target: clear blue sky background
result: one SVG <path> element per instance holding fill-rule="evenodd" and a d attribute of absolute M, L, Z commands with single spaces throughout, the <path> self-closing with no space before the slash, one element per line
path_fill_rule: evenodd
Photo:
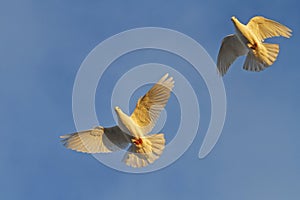
<path fill-rule="evenodd" d="M 208 199 L 241 200 L 266 199 L 279 200 L 286 199 L 295 200 L 300 198 L 300 136 L 299 127 L 300 77 L 299 58 L 300 4 L 295 0 L 275 1 L 220 1 L 212 0 L 207 3 L 199 1 L 129 1 L 125 3 L 121 1 L 28 1 L 2 0 L 0 4 L 0 54 L 1 58 L 0 71 L 0 199 L 74 199 L 175 199 Z M 224 78 L 227 93 L 228 105 L 227 119 L 221 138 L 209 156 L 202 160 L 197 157 L 199 148 L 208 125 L 210 114 L 209 98 L 204 84 L 182 60 L 170 55 L 162 55 L 157 52 L 137 52 L 136 56 L 131 54 L 114 63 L 114 67 L 119 67 L 125 71 L 137 64 L 148 62 L 158 62 L 176 67 L 195 84 L 199 83 L 197 95 L 200 100 L 201 114 L 201 125 L 197 138 L 185 154 L 171 166 L 153 173 L 136 175 L 118 172 L 99 163 L 94 157 L 66 150 L 59 141 L 59 135 L 75 131 L 72 115 L 72 89 L 76 74 L 82 61 L 93 48 L 102 41 L 113 35 L 131 28 L 150 26 L 165 27 L 185 33 L 201 43 L 215 61 L 223 36 L 234 32 L 230 18 L 233 14 L 245 23 L 255 15 L 262 15 L 280 22 L 293 29 L 293 35 L 291 39 L 278 38 L 271 40 L 280 44 L 281 49 L 278 59 L 273 66 L 261 73 L 245 72 L 241 68 L 244 58 L 238 59 Z M 110 110 L 106 108 L 98 117 L 103 126 L 114 124 Z M 97 110 L 107 107 L 101 100 L 101 94 L 97 94 Z M 168 122 L 166 130 L 168 141 L 172 136 L 172 122 Z M 100 81 L 99 88 L 107 88 Z M 107 77 L 112 76 L 107 71 Z M 108 91 L 113 86 L 107 86 Z M 167 106 L 172 107 L 172 102 Z"/>

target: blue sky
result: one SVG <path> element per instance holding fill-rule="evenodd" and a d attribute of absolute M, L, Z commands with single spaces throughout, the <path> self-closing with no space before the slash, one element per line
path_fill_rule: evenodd
<path fill-rule="evenodd" d="M 300 100 L 300 70 L 298 63 L 300 38 L 298 33 L 300 29 L 299 3 L 294 0 L 266 2 L 258 1 L 211 1 L 207 3 L 199 1 L 149 1 L 145 2 L 135 1 L 56 1 L 4 1 L 0 3 L 1 18 L 0 45 L 1 64 L 0 69 L 0 136 L 0 199 L 130 199 L 134 198 L 153 199 L 251 199 L 300 199 L 300 141 L 299 128 L 300 110 L 298 104 Z M 118 60 L 112 65 L 112 69 L 119 67 L 125 71 L 135 65 L 150 62 L 160 62 L 175 67 L 195 84 L 200 84 L 196 94 L 200 100 L 201 116 L 201 126 L 195 141 L 182 157 L 170 166 L 162 170 L 147 174 L 126 174 L 109 168 L 98 162 L 94 157 L 66 150 L 59 141 L 59 135 L 76 131 L 72 116 L 72 91 L 76 73 L 87 54 L 102 41 L 115 34 L 133 28 L 149 26 L 169 28 L 182 32 L 199 42 L 215 60 L 223 37 L 234 31 L 230 18 L 233 14 L 245 23 L 253 16 L 260 15 L 279 21 L 294 30 L 291 39 L 277 38 L 270 40 L 280 44 L 280 51 L 278 59 L 272 67 L 260 73 L 245 72 L 241 68 L 244 58 L 239 58 L 233 65 L 224 79 L 227 95 L 227 118 L 220 140 L 207 158 L 198 160 L 198 152 L 210 120 L 210 105 L 209 98 L 203 79 L 194 75 L 193 70 L 185 63 L 174 56 L 149 51 L 133 53 Z M 109 126 L 114 123 L 110 111 L 101 99 L 101 94 L 96 93 L 97 109 L 103 111 L 98 116 L 101 124 Z M 167 141 L 172 138 L 171 134 L 174 128 L 171 120 L 165 130 Z M 98 87 L 108 91 L 112 86 L 100 82 Z M 113 75 L 108 70 L 106 78 Z M 169 102 L 168 109 L 176 103 Z"/>

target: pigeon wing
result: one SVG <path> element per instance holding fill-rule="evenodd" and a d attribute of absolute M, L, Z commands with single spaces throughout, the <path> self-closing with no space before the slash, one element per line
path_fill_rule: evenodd
<path fill-rule="evenodd" d="M 261 16 L 258 16 L 254 17 L 248 22 L 247 27 L 257 36 L 260 41 L 264 41 L 264 39 L 272 37 L 281 36 L 288 38 L 292 35 L 291 34 L 292 30 L 285 26 L 275 21 L 265 18 Z"/>
<path fill-rule="evenodd" d="M 150 132 L 153 128 L 162 110 L 165 106 L 170 96 L 171 91 L 174 86 L 174 82 L 172 77 L 168 77 L 168 74 L 166 74 L 142 97 L 137 101 L 136 107 L 131 116 L 131 118 L 140 128 L 144 135 Z"/>
<path fill-rule="evenodd" d="M 60 137 L 64 146 L 70 149 L 75 150 L 79 152 L 90 153 L 105 153 L 117 151 L 126 148 L 130 142 L 130 136 L 120 130 L 118 126 L 108 128 L 104 128 L 99 126 L 93 129 L 64 135 Z"/>
<path fill-rule="evenodd" d="M 236 35 L 232 34 L 227 36 L 223 39 L 223 40 L 220 48 L 217 60 L 217 67 L 220 74 L 222 76 L 227 72 L 230 66 L 235 60 L 238 57 L 246 54 L 248 51 L 239 40 Z"/>

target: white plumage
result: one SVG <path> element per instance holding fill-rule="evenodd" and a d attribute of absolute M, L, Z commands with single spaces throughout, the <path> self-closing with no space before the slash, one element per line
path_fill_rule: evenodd
<path fill-rule="evenodd" d="M 277 57 L 279 50 L 279 44 L 274 44 L 264 43 L 264 39 L 272 37 L 281 36 L 288 38 L 291 36 L 291 29 L 277 22 L 260 16 L 256 16 L 249 21 L 247 25 L 240 23 L 236 17 L 232 17 L 231 19 L 235 27 L 236 33 L 226 36 L 223 40 L 219 52 L 217 61 L 217 65 L 219 73 L 223 76 L 228 70 L 230 66 L 235 60 L 239 56 L 247 55 L 243 68 L 246 70 L 255 71 L 261 71 L 273 64 Z"/>
<path fill-rule="evenodd" d="M 86 153 L 104 153 L 116 151 L 127 148 L 130 145 L 123 159 L 123 160 L 128 166 L 135 167 L 144 167 L 158 159 L 162 153 L 165 146 L 165 141 L 163 133 L 148 135 L 150 131 L 154 128 L 156 122 L 162 110 L 165 106 L 170 96 L 174 83 L 173 79 L 166 74 L 142 97 L 138 101 L 135 109 L 131 116 L 126 115 L 119 107 L 114 107 L 118 117 L 118 126 L 107 128 L 99 126 L 89 130 L 61 136 L 63 144 L 70 149 Z"/>

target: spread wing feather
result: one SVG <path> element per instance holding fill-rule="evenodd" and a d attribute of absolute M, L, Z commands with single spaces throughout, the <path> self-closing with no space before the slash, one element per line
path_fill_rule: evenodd
<path fill-rule="evenodd" d="M 108 128 L 104 128 L 99 126 L 93 129 L 74 133 L 61 136 L 63 144 L 68 148 L 79 152 L 90 153 L 100 153 L 100 152 L 104 153 L 116 151 L 126 148 L 130 142 L 130 136 L 120 130 L 118 126 Z"/>
<path fill-rule="evenodd" d="M 217 67 L 220 74 L 222 76 L 227 72 L 230 66 L 235 60 L 238 57 L 246 54 L 248 51 L 239 40 L 236 35 L 232 34 L 227 36 L 223 39 L 223 40 L 220 48 L 217 60 Z"/>
<path fill-rule="evenodd" d="M 254 17 L 248 22 L 247 27 L 257 36 L 260 41 L 262 41 L 267 38 L 278 36 L 282 36 L 288 38 L 292 35 L 291 34 L 292 30 L 287 27 L 283 25 L 278 22 L 265 18 L 261 16 L 257 16 L 255 17 Z"/>
<path fill-rule="evenodd" d="M 172 77 L 168 77 L 168 74 L 166 74 L 142 97 L 137 101 L 136 107 L 134 111 L 131 116 L 131 118 L 141 129 L 144 134 L 146 134 L 150 132 L 153 128 L 162 110 L 165 106 L 170 96 L 171 91 L 174 86 L 174 81 Z"/>

